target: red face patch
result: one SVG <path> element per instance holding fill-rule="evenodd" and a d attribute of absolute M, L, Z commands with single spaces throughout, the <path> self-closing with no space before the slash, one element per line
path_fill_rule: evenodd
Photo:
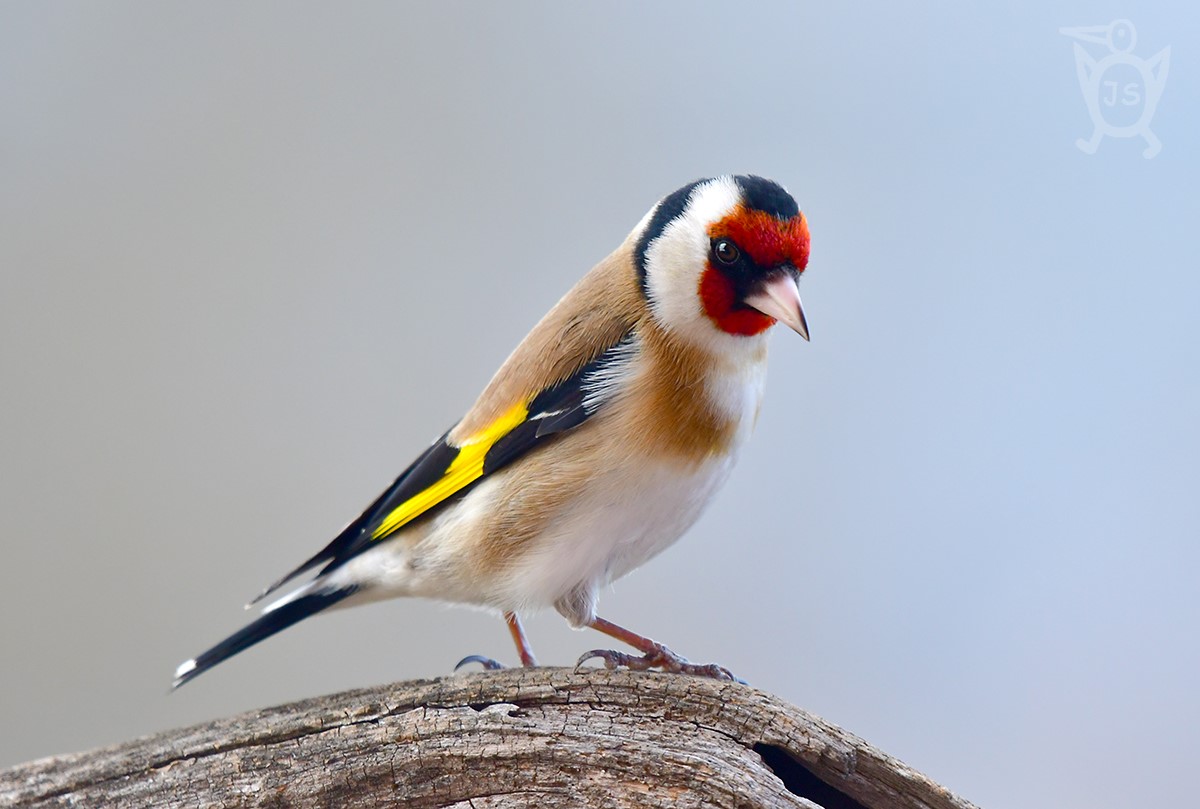
<path fill-rule="evenodd" d="M 809 256 L 810 235 L 806 219 L 802 212 L 785 221 L 763 211 L 751 210 L 738 206 L 732 213 L 710 226 L 709 231 L 710 238 L 726 237 L 731 239 L 760 267 L 771 268 L 784 264 L 791 264 L 799 273 L 805 270 Z"/>
<path fill-rule="evenodd" d="M 788 220 L 782 220 L 768 213 L 739 206 L 728 216 L 710 226 L 707 233 L 711 239 L 727 238 L 734 242 L 754 264 L 765 270 L 791 264 L 799 273 L 805 270 L 809 255 L 809 233 L 806 220 L 802 213 Z M 700 278 L 699 293 L 706 315 L 722 330 L 731 334 L 748 336 L 759 334 L 774 325 L 775 319 L 743 304 L 739 298 L 734 280 L 710 260 Z"/>
<path fill-rule="evenodd" d="M 775 319 L 752 308 L 743 305 L 738 301 L 734 284 L 723 272 L 710 265 L 702 273 L 699 292 L 706 314 L 724 331 L 731 334 L 747 336 L 758 334 L 774 325 Z"/>

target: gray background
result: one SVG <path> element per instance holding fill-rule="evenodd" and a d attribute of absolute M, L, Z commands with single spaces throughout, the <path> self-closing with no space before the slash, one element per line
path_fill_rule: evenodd
<path fill-rule="evenodd" d="M 604 595 L 602 613 L 844 725 L 986 807 L 1181 805 L 1197 750 L 1200 341 L 1197 336 L 1197 12 L 1176 4 L 936 4 L 919 11 L 810 4 L 149 4 L 25 3 L 0 5 L 0 652 L 0 766 L 346 687 L 444 674 L 467 652 L 514 657 L 503 623 L 485 613 L 397 601 L 310 620 L 168 696 L 173 667 L 242 624 L 246 598 L 321 545 L 462 411 L 534 321 L 661 196 L 699 175 L 752 170 L 787 184 L 810 217 L 814 255 L 802 286 L 814 341 L 776 334 L 767 402 L 756 436 L 727 489 L 684 541 Z M 1090 158 L 1073 145 L 1092 131 L 1063 26 L 1105 23 L 1125 15 L 1138 25 L 1140 56 L 1173 46 L 1169 78 L 1154 124 L 1163 153 L 1145 161 L 1141 141 L 1106 139 Z M 529 628 L 542 661 L 563 665 L 604 640 L 543 614 Z"/>

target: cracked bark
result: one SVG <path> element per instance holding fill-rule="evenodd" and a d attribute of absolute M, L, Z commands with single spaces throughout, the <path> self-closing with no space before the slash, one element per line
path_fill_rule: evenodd
<path fill-rule="evenodd" d="M 0 806 L 25 807 L 368 807 L 400 805 L 422 809 L 485 809 L 581 807 L 823 807 L 827 809 L 972 809 L 971 805 L 890 756 L 841 729 L 749 686 L 674 675 L 543 668 L 509 670 L 401 683 L 328 696 L 254 712 L 93 751 L 39 760 L 0 772 Z"/>

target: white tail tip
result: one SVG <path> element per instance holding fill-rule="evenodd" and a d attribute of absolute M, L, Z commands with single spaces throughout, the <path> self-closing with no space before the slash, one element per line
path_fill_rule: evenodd
<path fill-rule="evenodd" d="M 177 685 L 185 676 L 196 668 L 196 661 L 194 658 L 186 661 L 178 666 L 173 677 Z"/>

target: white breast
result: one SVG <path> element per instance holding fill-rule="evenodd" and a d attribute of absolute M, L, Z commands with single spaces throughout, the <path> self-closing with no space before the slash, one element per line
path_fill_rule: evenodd
<path fill-rule="evenodd" d="M 592 481 L 587 490 L 543 536 L 537 551 L 527 556 L 510 580 L 506 581 L 504 598 L 517 607 L 546 606 L 571 596 L 582 610 L 557 604 L 572 623 L 581 624 L 593 617 L 598 590 L 640 566 L 674 543 L 696 520 L 727 479 L 741 447 L 752 431 L 764 389 L 765 362 L 712 381 L 714 400 L 734 419 L 738 427 L 729 451 L 685 470 L 672 459 L 660 459 L 634 452 Z"/>

